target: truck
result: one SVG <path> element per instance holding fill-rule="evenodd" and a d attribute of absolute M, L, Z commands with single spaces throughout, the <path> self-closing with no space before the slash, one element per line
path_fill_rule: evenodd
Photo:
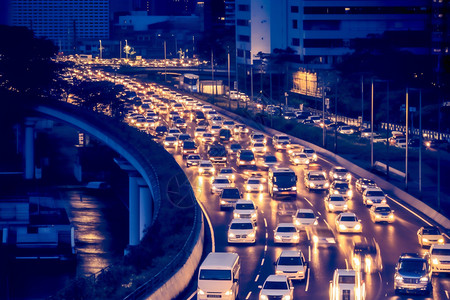
<path fill-rule="evenodd" d="M 220 144 L 213 144 L 208 146 L 208 156 L 210 160 L 213 164 L 222 164 L 226 165 L 227 161 L 227 152 L 226 147 Z"/>
<path fill-rule="evenodd" d="M 279 168 L 275 169 L 271 168 L 270 167 L 268 175 L 268 181 L 269 193 L 271 197 L 275 199 L 281 197 L 290 197 L 295 199 L 297 194 L 297 176 L 293 170 L 289 168 Z"/>

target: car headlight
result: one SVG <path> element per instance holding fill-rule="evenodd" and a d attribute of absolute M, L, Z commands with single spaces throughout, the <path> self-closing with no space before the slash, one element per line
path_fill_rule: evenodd
<path fill-rule="evenodd" d="M 170 144 L 168 142 L 164 142 L 164 145 L 168 146 Z"/>
<path fill-rule="evenodd" d="M 317 155 L 315 154 L 313 154 L 313 159 L 316 160 L 317 159 Z"/>
<path fill-rule="evenodd" d="M 296 191 L 297 189 L 296 185 L 295 187 L 294 185 L 292 188 L 293 191 Z"/>
<path fill-rule="evenodd" d="M 252 218 L 256 218 L 257 217 L 257 213 L 256 212 L 252 214 L 251 217 Z"/>
<path fill-rule="evenodd" d="M 240 216 L 240 214 L 239 213 L 235 213 L 233 214 L 234 218 L 239 218 Z"/>
<path fill-rule="evenodd" d="M 234 238 L 235 236 L 235 234 L 231 233 L 229 233 L 228 236 L 230 238 Z"/>
<path fill-rule="evenodd" d="M 394 219 L 394 214 L 392 213 L 389 214 L 389 219 Z"/>
<path fill-rule="evenodd" d="M 382 199 L 381 203 L 385 204 L 386 203 L 386 199 Z"/>
<path fill-rule="evenodd" d="M 255 161 L 253 160 L 252 159 L 251 164 L 255 164 Z"/>
<path fill-rule="evenodd" d="M 253 232 L 249 234 L 248 233 L 248 237 L 253 238 L 255 237 L 255 233 Z"/>
<path fill-rule="evenodd" d="M 344 210 L 347 210 L 348 209 L 348 205 L 346 204 L 343 206 Z"/>
<path fill-rule="evenodd" d="M 395 277 L 395 281 L 402 282 L 403 282 L 403 277 L 400 275 L 396 275 Z"/>
<path fill-rule="evenodd" d="M 233 175 L 235 174 L 231 175 L 231 177 L 234 181 L 235 178 L 235 175 Z"/>
<path fill-rule="evenodd" d="M 291 300 L 291 299 L 290 295 L 287 295 L 283 296 L 282 300 Z"/>
<path fill-rule="evenodd" d="M 299 225 L 297 226 L 301 225 L 301 224 L 299 220 L 295 220 L 295 225 Z"/>
<path fill-rule="evenodd" d="M 351 180 L 352 177 L 351 174 L 347 174 L 346 176 L 347 180 Z"/>
<path fill-rule="evenodd" d="M 259 191 L 263 191 L 263 186 L 261 184 L 259 187 Z"/>
<path fill-rule="evenodd" d="M 314 225 L 318 225 L 318 220 L 316 219 L 313 224 Z"/>
<path fill-rule="evenodd" d="M 367 199 L 366 201 L 368 204 L 372 204 L 373 202 L 371 199 Z"/>
<path fill-rule="evenodd" d="M 310 163 L 309 159 L 306 159 L 305 162 L 305 164 L 309 164 Z"/>
<path fill-rule="evenodd" d="M 278 187 L 275 187 L 274 185 L 273 190 L 274 191 L 278 191 Z"/>
<path fill-rule="evenodd" d="M 429 280 L 430 279 L 426 276 L 424 276 L 420 278 L 420 282 L 428 282 Z"/>
<path fill-rule="evenodd" d="M 199 289 L 198 288 L 197 294 L 200 295 L 204 295 L 205 293 L 203 290 Z"/>
<path fill-rule="evenodd" d="M 232 293 L 232 290 L 229 290 L 225 292 L 225 295 L 228 296 L 232 295 L 233 291 Z"/>
<path fill-rule="evenodd" d="M 246 187 L 247 192 L 248 191 L 252 190 L 251 189 L 251 188 L 248 184 Z"/>
<path fill-rule="evenodd" d="M 313 241 L 314 243 L 318 243 L 319 239 L 318 236 L 314 235 L 313 237 Z"/>
<path fill-rule="evenodd" d="M 426 238 L 422 238 L 423 243 L 424 242 L 428 242 L 428 239 Z"/>
<path fill-rule="evenodd" d="M 361 230 L 361 228 L 362 228 L 360 224 L 358 224 L 353 228 L 356 230 Z"/>
<path fill-rule="evenodd" d="M 438 241 L 438 243 L 444 243 L 444 239 L 442 238 L 441 237 Z"/>
<path fill-rule="evenodd" d="M 355 257 L 354 256 L 353 261 L 356 266 L 360 266 L 361 263 L 359 257 Z"/>
<path fill-rule="evenodd" d="M 339 194 L 339 191 L 337 190 L 333 190 L 333 194 Z"/>
<path fill-rule="evenodd" d="M 265 295 L 260 295 L 260 298 L 258 299 L 263 300 L 268 300 L 268 297 Z"/>
<path fill-rule="evenodd" d="M 214 167 L 210 170 L 213 172 L 215 172 L 215 168 Z"/>
<path fill-rule="evenodd" d="M 311 188 L 314 188 L 315 186 L 315 184 L 311 182 L 310 185 Z"/>
<path fill-rule="evenodd" d="M 432 260 L 432 264 L 436 265 L 439 264 L 439 260 L 437 258 L 433 258 Z"/>
<path fill-rule="evenodd" d="M 299 235 L 297 234 L 296 233 L 293 237 L 293 239 L 298 240 L 299 239 Z"/>
<path fill-rule="evenodd" d="M 327 181 L 324 185 L 325 188 L 328 188 L 329 187 L 329 183 Z"/>
<path fill-rule="evenodd" d="M 263 150 L 265 153 L 267 151 L 267 147 L 264 147 Z"/>
<path fill-rule="evenodd" d="M 274 238 L 277 240 L 281 240 L 281 237 L 277 235 L 276 234 Z"/>
<path fill-rule="evenodd" d="M 353 195 L 353 194 L 352 190 L 348 190 L 347 192 L 347 196 L 352 197 Z"/>
<path fill-rule="evenodd" d="M 347 228 L 345 225 L 341 224 L 339 226 L 340 231 L 341 230 L 346 230 Z"/>
<path fill-rule="evenodd" d="M 205 170 L 203 168 L 199 168 L 199 172 L 201 173 Z"/>
<path fill-rule="evenodd" d="M 334 209 L 334 205 L 330 203 L 329 205 L 328 205 L 330 209 Z"/>
<path fill-rule="evenodd" d="M 333 177 L 336 178 L 339 176 L 336 174 L 334 174 Z"/>
<path fill-rule="evenodd" d="M 294 161 L 295 163 L 299 163 L 301 161 L 297 158 L 295 158 Z"/>

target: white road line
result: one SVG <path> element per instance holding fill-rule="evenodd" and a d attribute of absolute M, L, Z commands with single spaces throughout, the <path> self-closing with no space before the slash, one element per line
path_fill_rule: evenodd
<path fill-rule="evenodd" d="M 308 249 L 308 260 L 310 263 L 311 259 L 311 247 L 309 244 Z"/>
<path fill-rule="evenodd" d="M 306 285 L 305 288 L 305 292 L 307 292 L 309 287 L 310 273 L 310 268 L 308 268 L 307 277 Z"/>
<path fill-rule="evenodd" d="M 305 197 L 304 196 L 304 200 L 308 202 L 312 207 L 314 205 Z"/>
<path fill-rule="evenodd" d="M 208 223 L 209 229 L 210 227 L 211 236 L 212 248 L 212 252 L 215 252 L 215 243 L 214 232 L 213 228 L 212 223 L 206 210 L 203 205 L 200 201 L 197 201 L 201 208 L 203 212 L 204 216 L 205 216 Z"/>
<path fill-rule="evenodd" d="M 267 227 L 267 221 L 265 217 L 264 219 L 265 227 Z"/>
<path fill-rule="evenodd" d="M 269 246 L 265 245 L 264 250 L 264 252 L 267 252 L 268 247 Z"/>
<path fill-rule="evenodd" d="M 264 212 L 265 211 L 261 210 L 261 213 L 264 214 Z"/>
<path fill-rule="evenodd" d="M 345 259 L 346 268 L 348 271 L 348 261 L 349 260 Z"/>
<path fill-rule="evenodd" d="M 322 214 L 318 211 L 317 213 L 320 215 Z"/>
<path fill-rule="evenodd" d="M 396 200 L 389 196 L 386 196 L 397 204 L 401 206 L 408 211 L 424 222 L 430 226 L 433 226 L 433 224 L 429 222 L 409 208 L 402 204 Z"/>
<path fill-rule="evenodd" d="M 310 237 L 309 230 L 306 231 L 306 232 L 308 240 L 309 241 L 310 241 Z"/>
<path fill-rule="evenodd" d="M 267 240 L 268 238 L 268 233 L 266 231 L 266 236 L 265 236 Z"/>
<path fill-rule="evenodd" d="M 245 299 L 248 300 L 250 297 L 252 292 L 250 291 L 247 295 Z"/>
<path fill-rule="evenodd" d="M 449 294 L 447 290 L 445 290 L 445 292 L 447 299 L 450 299 L 449 296 Z"/>
<path fill-rule="evenodd" d="M 331 228 L 327 221 L 324 219 L 324 222 L 331 231 Z"/>
<path fill-rule="evenodd" d="M 193 292 L 187 299 L 187 300 L 191 300 L 195 295 L 196 297 L 197 291 Z"/>
<path fill-rule="evenodd" d="M 254 282 L 257 282 L 259 278 L 260 275 L 258 274 L 255 279 Z"/>
<path fill-rule="evenodd" d="M 265 258 L 263 258 L 261 262 L 261 265 L 262 267 L 265 261 Z"/>

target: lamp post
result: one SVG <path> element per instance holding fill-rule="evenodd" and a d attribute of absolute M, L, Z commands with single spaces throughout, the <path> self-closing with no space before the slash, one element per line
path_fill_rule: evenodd
<path fill-rule="evenodd" d="M 167 55 L 166 40 L 164 40 L 164 74 L 165 82 L 167 82 Z"/>
<path fill-rule="evenodd" d="M 406 140 L 405 159 L 405 189 L 408 190 L 408 148 L 409 128 L 409 91 L 407 86 L 406 91 L 406 121 L 405 119 L 406 125 Z"/>
<path fill-rule="evenodd" d="M 371 150 L 371 168 L 375 167 L 374 166 L 373 147 L 373 114 L 374 92 L 374 81 L 372 77 L 371 84 L 371 127 L 371 136 L 370 140 Z"/>
<path fill-rule="evenodd" d="M 102 60 L 102 53 L 104 48 L 102 46 L 102 42 L 103 41 L 99 40 L 99 48 L 100 60 Z"/>
<path fill-rule="evenodd" d="M 128 40 L 125 40 L 126 45 L 125 46 L 125 50 L 126 58 L 128 61 L 129 47 L 127 41 Z"/>
<path fill-rule="evenodd" d="M 322 132 L 323 138 L 323 146 L 325 149 L 325 120 L 324 116 L 325 112 L 325 89 L 323 85 L 322 87 L 322 118 L 323 128 Z"/>
<path fill-rule="evenodd" d="M 230 72 L 230 57 L 229 46 L 228 48 L 227 60 L 228 74 L 228 99 L 229 109 L 231 109 L 231 89 Z"/>

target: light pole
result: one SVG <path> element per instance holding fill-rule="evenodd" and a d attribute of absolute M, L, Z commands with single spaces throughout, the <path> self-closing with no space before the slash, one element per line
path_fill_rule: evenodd
<path fill-rule="evenodd" d="M 374 166 L 374 162 L 373 147 L 373 116 L 374 96 L 373 91 L 374 93 L 374 82 L 372 77 L 371 84 L 371 127 L 371 136 L 370 140 L 371 150 L 371 168 L 375 167 Z"/>
<path fill-rule="evenodd" d="M 229 46 L 228 48 L 227 60 L 228 74 L 228 99 L 229 109 L 231 109 L 231 89 L 230 72 L 230 57 Z"/>
<path fill-rule="evenodd" d="M 126 45 L 125 46 L 126 59 L 128 60 L 129 48 L 127 41 L 126 39 L 125 41 Z"/>
<path fill-rule="evenodd" d="M 102 58 L 102 53 L 104 48 L 102 46 L 102 42 L 103 41 L 99 40 L 99 50 L 100 54 L 99 52 L 100 56 L 100 61 Z"/>
<path fill-rule="evenodd" d="M 211 49 L 211 70 L 212 82 L 211 82 L 213 85 L 214 81 L 214 60 L 213 49 Z M 214 86 L 213 95 L 217 94 L 216 93 L 215 88 L 215 84 Z"/>
<path fill-rule="evenodd" d="M 362 128 L 364 123 L 364 78 L 365 77 L 361 76 L 361 123 L 360 127 Z"/>
<path fill-rule="evenodd" d="M 409 117 L 409 91 L 407 86 L 406 91 L 406 121 L 405 119 L 406 125 L 406 140 L 405 159 L 405 189 L 408 190 L 408 148 L 409 128 L 409 121 L 408 123 Z"/>
<path fill-rule="evenodd" d="M 323 138 L 323 146 L 325 149 L 325 120 L 324 116 L 325 112 L 325 89 L 323 85 L 322 87 L 322 118 L 323 128 L 322 132 Z"/>
<path fill-rule="evenodd" d="M 164 40 L 164 74 L 165 82 L 167 82 L 167 55 L 166 40 Z"/>

